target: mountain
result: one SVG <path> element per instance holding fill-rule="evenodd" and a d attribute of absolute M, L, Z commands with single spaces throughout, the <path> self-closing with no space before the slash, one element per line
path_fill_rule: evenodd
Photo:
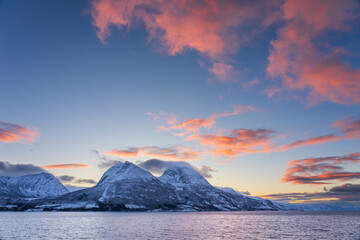
<path fill-rule="evenodd" d="M 162 182 L 171 184 L 175 187 L 182 200 L 181 207 L 190 210 L 223 210 L 227 211 L 234 210 L 279 210 L 279 208 L 270 201 L 262 199 L 261 200 L 256 200 L 242 195 L 234 191 L 230 192 L 213 186 L 202 176 L 189 165 L 173 165 L 165 170 L 162 176 L 159 178 Z"/>
<path fill-rule="evenodd" d="M 118 163 L 107 171 L 104 174 L 97 185 L 93 189 L 102 193 L 98 201 L 102 206 L 106 205 L 111 208 L 120 209 L 142 209 L 173 208 L 178 203 L 179 198 L 175 188 L 171 184 L 164 183 L 150 173 L 129 162 Z"/>
<path fill-rule="evenodd" d="M 174 209 L 180 200 L 175 188 L 168 184 L 162 182 L 150 173 L 129 162 L 118 163 L 106 171 L 96 186 L 76 191 L 57 197 L 32 200 L 26 202 L 20 201 L 18 205 L 11 210 L 91 210 L 114 211 L 139 211 L 160 209 L 164 211 Z"/>
<path fill-rule="evenodd" d="M 160 177 L 155 177 L 149 172 L 129 162 L 118 163 L 106 171 L 96 186 L 78 190 L 72 186 L 67 186 L 72 192 L 67 189 L 52 175 L 48 173 L 43 173 L 16 177 L 0 176 L 0 210 L 25 211 L 85 211 L 89 210 L 96 211 L 229 211 L 252 210 L 304 210 L 308 211 L 325 210 L 359 210 L 359 206 L 349 206 L 343 209 L 341 206 L 320 204 L 298 204 L 280 203 L 256 197 L 245 196 L 230 188 L 221 188 L 212 186 L 201 174 L 188 164 L 184 163 L 173 163 L 169 165 Z"/>
<path fill-rule="evenodd" d="M 40 173 L 38 174 L 34 174 L 22 176 L 13 177 L 7 176 L 0 176 L 0 196 L 18 198 L 42 198 L 53 197 L 65 194 L 69 192 L 61 183 L 59 180 L 49 173 Z"/>
<path fill-rule="evenodd" d="M 139 167 L 129 162 L 118 163 L 106 171 L 96 186 L 68 193 L 61 196 L 38 199 L 27 201 L 20 200 L 16 202 L 12 202 L 10 210 L 29 210 L 33 211 L 54 210 L 67 210 L 122 211 L 223 211 L 246 210 L 279 210 L 280 208 L 268 200 L 251 198 L 240 194 L 234 191 L 224 190 L 214 187 L 194 169 L 190 165 L 184 164 L 175 164 L 168 167 L 160 177 L 156 177 Z"/>

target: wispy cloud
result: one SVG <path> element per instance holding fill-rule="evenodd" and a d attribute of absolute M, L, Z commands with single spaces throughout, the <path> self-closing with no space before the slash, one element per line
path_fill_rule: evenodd
<path fill-rule="evenodd" d="M 64 183 L 68 183 L 74 181 L 75 179 L 75 177 L 73 176 L 67 175 L 63 175 L 61 176 L 57 176 L 57 177 L 60 181 Z"/>
<path fill-rule="evenodd" d="M 29 143 L 33 142 L 38 135 L 38 133 L 35 129 L 22 126 L 22 125 L 11 123 L 4 122 L 0 122 L 0 142 L 10 143 L 13 142 L 17 142 L 21 141 L 25 143 Z"/>
<path fill-rule="evenodd" d="M 96 181 L 92 179 L 77 179 L 76 177 L 68 175 L 61 175 L 63 176 L 59 176 L 55 177 L 57 178 L 64 184 L 71 184 L 72 186 L 81 185 L 87 185 L 87 186 L 91 185 L 95 185 L 96 183 Z M 76 185 L 73 185 L 74 184 Z"/>
<path fill-rule="evenodd" d="M 176 124 L 177 122 L 177 116 L 175 114 L 171 113 L 160 112 L 155 114 L 156 113 L 148 112 L 147 111 L 147 115 L 153 117 L 154 121 L 161 120 L 165 120 L 167 124 L 172 125 Z"/>
<path fill-rule="evenodd" d="M 216 80 L 223 82 L 236 82 L 239 74 L 239 71 L 235 69 L 234 68 L 232 65 L 223 63 L 214 63 L 212 67 L 212 68 L 209 69 L 209 73 L 210 72 L 214 75 Z"/>
<path fill-rule="evenodd" d="M 198 172 L 203 176 L 206 178 L 212 178 L 212 173 L 216 171 L 212 168 L 208 166 L 204 165 L 202 166 L 199 168 L 198 167 Z"/>
<path fill-rule="evenodd" d="M 89 184 L 93 185 L 97 183 L 95 180 L 91 179 L 77 179 L 75 182 L 75 183 L 80 184 Z"/>
<path fill-rule="evenodd" d="M 94 155 L 98 158 L 99 162 L 97 166 L 102 170 L 107 169 L 111 167 L 117 163 L 123 161 L 121 161 L 117 159 L 111 159 L 108 157 L 100 153 L 98 150 L 94 149 L 90 151 L 92 152 L 90 153 L 96 154 Z"/>
<path fill-rule="evenodd" d="M 109 151 L 104 154 L 117 157 L 124 158 L 130 157 L 131 158 L 136 158 L 139 156 L 151 157 L 156 158 L 161 158 L 173 160 L 180 160 L 182 161 L 195 160 L 200 158 L 201 152 L 193 150 L 187 147 L 173 146 L 169 147 L 147 146 L 149 147 L 142 147 L 123 149 L 114 149 Z"/>
<path fill-rule="evenodd" d="M 42 166 L 42 168 L 47 169 L 71 169 L 84 168 L 91 167 L 90 165 L 82 164 L 72 163 L 68 163 L 70 164 L 62 164 L 50 165 Z"/>
<path fill-rule="evenodd" d="M 317 158 L 312 158 L 297 160 L 290 161 L 284 175 L 281 180 L 283 182 L 289 182 L 295 184 L 329 184 L 334 181 L 340 181 L 353 180 L 360 179 L 360 172 L 352 172 L 344 171 L 344 169 L 341 165 L 352 163 L 360 163 L 360 153 L 353 153 L 348 155 L 340 156 L 336 156 Z"/>
<path fill-rule="evenodd" d="M 242 85 L 245 90 L 248 90 L 259 84 L 260 84 L 260 80 L 257 78 L 254 79 L 250 81 L 246 82 Z"/>
<path fill-rule="evenodd" d="M 138 164 L 138 166 L 142 168 L 155 174 L 162 174 L 168 167 L 175 166 L 185 166 L 189 167 L 193 169 L 206 178 L 212 178 L 212 174 L 214 171 L 211 167 L 207 166 L 204 165 L 199 168 L 194 166 L 187 162 L 180 161 L 167 161 L 156 159 L 151 159 L 146 161 L 145 161 Z"/>
<path fill-rule="evenodd" d="M 360 118 L 350 117 L 349 117 L 339 120 L 334 123 L 333 122 L 333 127 L 337 128 L 341 130 L 341 134 L 337 135 L 333 134 L 324 135 L 306 139 L 294 141 L 294 142 L 281 146 L 280 149 L 284 151 L 287 150 L 308 145 L 321 144 L 328 142 L 341 140 L 350 139 L 360 138 Z"/>
<path fill-rule="evenodd" d="M 349 32 L 351 28 L 351 21 L 358 17 L 359 5 L 358 1 L 319 0 L 315 1 L 310 0 L 298 1 L 286 0 L 282 6 L 284 26 L 278 30 L 277 38 L 271 42 L 271 47 L 267 71 L 270 77 L 275 78 L 281 78 L 284 87 L 291 91 L 308 91 L 309 93 L 307 100 L 308 104 L 312 105 L 322 101 L 329 101 L 344 104 L 360 103 L 360 69 L 352 67 L 342 60 L 344 55 L 348 55 L 348 52 L 340 47 L 331 45 L 326 37 L 328 32 Z M 271 91 L 268 96 L 272 96 L 275 92 Z M 318 41 L 321 37 L 322 41 Z"/>

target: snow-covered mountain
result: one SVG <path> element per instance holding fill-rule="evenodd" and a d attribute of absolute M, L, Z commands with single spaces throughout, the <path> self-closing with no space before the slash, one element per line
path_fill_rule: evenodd
<path fill-rule="evenodd" d="M 223 210 L 227 211 L 234 210 L 280 210 L 272 202 L 264 199 L 259 200 L 255 200 L 249 197 L 244 196 L 234 191 L 230 192 L 213 186 L 202 176 L 189 165 L 173 165 L 167 169 L 159 179 L 163 182 L 168 183 L 175 187 L 182 200 L 181 207 L 191 210 Z"/>
<path fill-rule="evenodd" d="M 53 197 L 65 194 L 69 192 L 61 183 L 59 180 L 49 173 L 41 173 L 35 174 L 14 177 L 6 176 L 0 176 L 0 196 L 8 197 L 25 198 L 42 198 Z"/>
<path fill-rule="evenodd" d="M 24 201 L 13 202 L 11 206 L 10 210 L 106 210 L 129 211 L 221 211 L 248 210 L 279 210 L 280 208 L 275 205 L 270 201 L 262 199 L 256 199 L 242 195 L 234 191 L 224 190 L 214 187 L 194 169 L 190 165 L 182 164 L 174 164 L 168 167 L 160 177 L 155 177 L 149 172 L 129 162 L 118 163 L 106 171 L 96 186 L 69 193 L 62 196 Z"/>
<path fill-rule="evenodd" d="M 150 173 L 129 162 L 118 163 L 105 172 L 98 184 L 91 189 L 102 193 L 98 200 L 101 205 L 119 209 L 155 209 L 162 205 L 162 207 L 175 205 L 179 200 L 178 194 L 173 186 L 169 184 L 161 182 L 158 178 L 154 176 Z"/>
<path fill-rule="evenodd" d="M 15 177 L 0 177 L 0 210 L 31 211 L 71 210 L 118 211 L 228 211 L 251 210 L 347 210 L 340 207 L 320 204 L 297 204 L 279 203 L 257 197 L 244 196 L 231 188 L 221 188 L 212 186 L 199 172 L 188 164 L 182 163 L 170 164 L 160 177 L 155 177 L 149 172 L 129 162 L 118 163 L 106 171 L 96 186 L 79 190 L 73 189 L 70 193 L 52 174 L 44 173 Z M 360 210 L 353 207 L 354 210 Z"/>

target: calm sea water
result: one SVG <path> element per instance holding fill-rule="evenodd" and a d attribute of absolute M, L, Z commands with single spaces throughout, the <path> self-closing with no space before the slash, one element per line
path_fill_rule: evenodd
<path fill-rule="evenodd" d="M 113 212 L 0 212 L 0 239 L 337 239 L 360 239 L 360 212 L 212 212 L 190 213 L 135 213 Z"/>

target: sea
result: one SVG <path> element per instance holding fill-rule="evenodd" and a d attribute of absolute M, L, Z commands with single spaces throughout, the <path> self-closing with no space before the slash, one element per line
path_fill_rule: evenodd
<path fill-rule="evenodd" d="M 208 239 L 294 239 L 299 240 L 304 239 L 325 240 L 329 239 L 340 240 L 352 239 L 360 240 L 360 212 L 313 212 L 281 211 L 277 212 L 256 211 L 252 212 L 0 212 L 0 239 Z"/>

